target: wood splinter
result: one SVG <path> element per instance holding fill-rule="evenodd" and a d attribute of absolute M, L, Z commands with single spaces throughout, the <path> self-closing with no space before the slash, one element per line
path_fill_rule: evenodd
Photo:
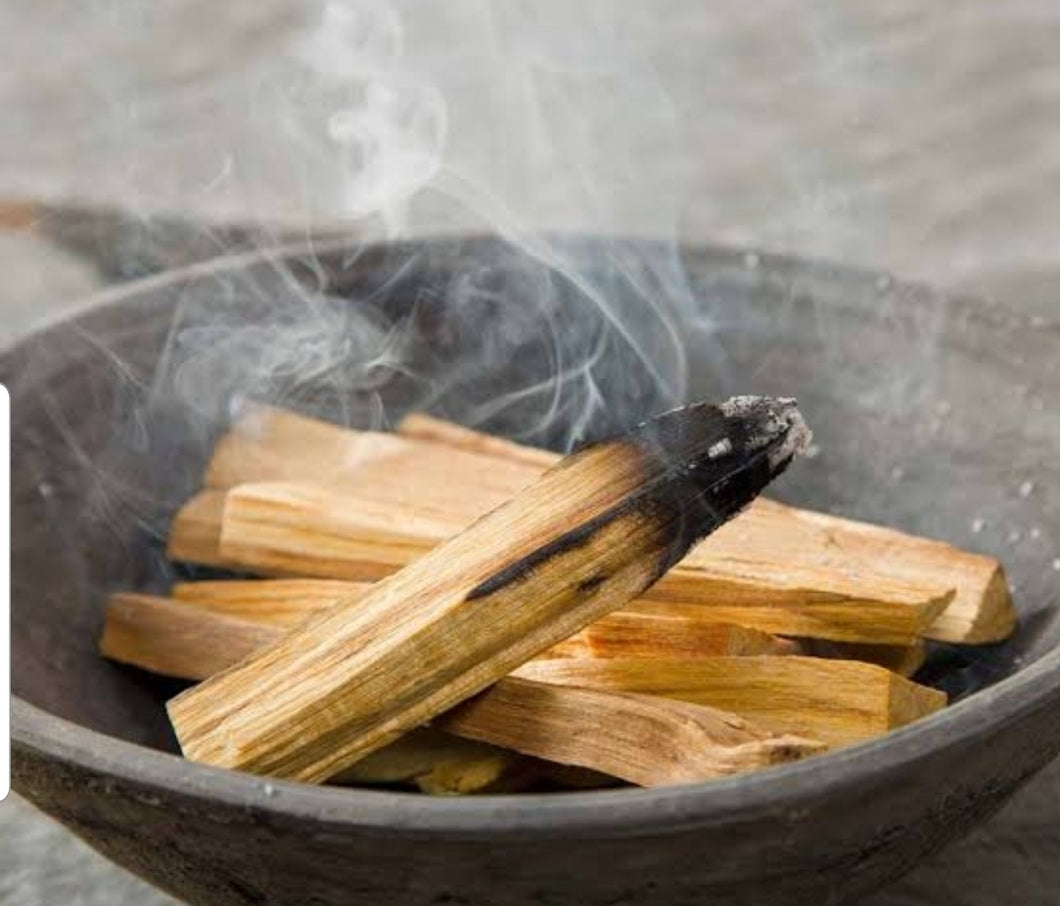
<path fill-rule="evenodd" d="M 257 654 L 168 702 L 168 712 L 186 757 L 215 765 L 312 782 L 332 777 L 375 750 L 486 688 L 521 664 L 642 592 L 686 553 L 691 545 L 739 512 L 805 448 L 809 435 L 793 402 L 743 396 L 716 407 L 700 403 L 651 420 L 629 434 L 568 457 L 508 503 L 350 603 L 343 602 L 312 618 Z"/>

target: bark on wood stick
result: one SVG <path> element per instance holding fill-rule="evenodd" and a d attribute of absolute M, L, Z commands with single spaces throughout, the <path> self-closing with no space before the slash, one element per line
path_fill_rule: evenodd
<path fill-rule="evenodd" d="M 398 736 L 477 693 L 525 661 L 642 592 L 686 553 L 689 546 L 737 513 L 804 448 L 809 434 L 792 402 L 743 397 L 718 406 L 699 404 L 651 420 L 631 433 L 569 457 L 510 502 L 351 603 L 341 603 L 306 622 L 258 654 L 170 701 L 168 708 L 179 741 L 188 758 L 227 767 L 309 781 L 325 780 Z"/>
<path fill-rule="evenodd" d="M 594 769 L 645 787 L 698 781 L 747 772 L 798 759 L 821 751 L 824 747 L 815 741 L 790 735 L 772 735 L 733 715 L 702 706 L 650 696 L 567 687 L 510 678 L 501 680 L 479 696 L 441 717 L 436 724 L 446 731 L 552 761 Z"/>
<path fill-rule="evenodd" d="M 742 553 L 735 545 L 708 565 L 686 558 L 646 593 L 646 600 L 709 606 L 712 620 L 746 625 L 776 634 L 895 644 L 911 644 L 951 600 L 953 593 L 876 574 L 851 574 L 848 566 L 787 560 L 785 531 L 772 531 L 773 549 L 760 542 L 753 553 Z M 457 531 L 457 526 L 432 513 L 422 513 L 414 507 L 375 503 L 319 486 L 282 484 L 250 484 L 231 489 L 226 498 L 220 544 L 222 559 L 240 564 L 242 568 L 268 575 L 306 575 L 352 580 L 377 579 L 420 557 Z"/>
<path fill-rule="evenodd" d="M 800 657 L 721 657 L 696 659 L 576 659 L 536 660 L 520 667 L 514 676 L 558 684 L 664 696 L 719 708 L 736 713 L 774 731 L 811 736 L 835 747 L 869 739 L 943 708 L 947 700 L 944 693 L 914 683 L 878 666 L 859 662 Z"/>

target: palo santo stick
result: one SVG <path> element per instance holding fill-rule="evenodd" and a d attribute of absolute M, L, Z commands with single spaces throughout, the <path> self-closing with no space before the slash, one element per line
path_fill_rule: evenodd
<path fill-rule="evenodd" d="M 796 509 L 759 498 L 745 515 L 691 552 L 684 565 L 712 568 L 719 556 L 743 556 L 757 567 L 762 555 L 777 551 L 777 560 L 816 564 L 826 569 L 831 564 L 862 573 L 865 583 L 874 583 L 877 575 L 936 590 L 955 589 L 954 598 L 924 632 L 927 638 L 954 643 L 974 644 L 998 641 L 1008 637 L 1016 626 L 1016 615 L 1003 571 L 997 559 L 962 550 L 947 544 L 840 517 Z M 480 449 L 524 463 L 541 463 L 546 467 L 557 455 L 523 446 L 421 414 L 408 415 L 397 427 L 401 434 L 464 449 Z"/>
<path fill-rule="evenodd" d="M 593 769 L 645 787 L 698 781 L 751 771 L 802 758 L 823 750 L 817 742 L 791 735 L 772 735 L 735 716 L 706 707 L 650 696 L 568 687 L 511 678 L 501 680 L 479 696 L 439 718 L 438 725 L 450 733 L 498 745 L 548 760 Z"/>
<path fill-rule="evenodd" d="M 308 479 L 333 489 L 341 489 L 363 500 L 400 506 L 414 505 L 421 513 L 435 511 L 454 521 L 450 534 L 502 504 L 539 478 L 545 467 L 468 450 L 445 448 L 440 456 L 438 444 L 377 432 L 355 431 L 269 407 L 253 407 L 218 443 L 204 478 L 208 488 L 224 491 L 238 484 L 258 482 L 294 482 Z"/>
<path fill-rule="evenodd" d="M 792 402 L 739 397 L 720 406 L 696 405 L 660 416 L 627 435 L 570 456 L 516 498 L 352 602 L 342 602 L 307 621 L 259 653 L 168 702 L 169 715 L 186 757 L 211 764 L 307 781 L 323 781 L 404 733 L 487 687 L 520 664 L 642 592 L 686 552 L 690 545 L 737 513 L 805 447 L 809 434 Z"/>
<path fill-rule="evenodd" d="M 206 620 L 200 608 L 162 597 L 132 593 L 121 593 L 110 596 L 100 647 L 101 653 L 111 659 L 167 676 L 192 680 L 203 680 L 224 670 L 274 641 L 280 632 L 275 626 L 215 612 Z"/>
<path fill-rule="evenodd" d="M 800 644 L 745 627 L 711 622 L 709 609 L 687 605 L 657 605 L 651 613 L 620 611 L 607 614 L 573 635 L 546 650 L 540 657 L 667 657 L 742 656 L 756 654 L 788 655 L 799 652 Z M 369 584 L 306 580 L 255 580 L 178 583 L 172 591 L 177 600 L 190 605 L 173 619 L 212 622 L 215 615 L 276 627 L 278 632 L 344 600 L 351 602 L 371 589 Z M 122 608 L 154 608 L 166 600 L 140 595 L 118 595 Z M 157 616 L 146 615 L 143 621 L 145 631 L 160 632 Z M 230 624 L 217 621 L 214 635 L 220 637 L 230 630 Z M 145 650 L 151 650 L 160 643 L 153 638 L 144 639 Z M 183 634 L 178 624 L 169 634 L 176 640 Z M 173 675 L 200 680 L 203 675 L 178 673 Z M 251 652 L 235 643 L 240 658 Z M 194 651 L 188 651 L 189 664 L 194 667 Z M 153 670 L 149 663 L 137 665 Z"/>
<path fill-rule="evenodd" d="M 852 579 L 846 569 L 781 562 L 760 544 L 754 561 L 730 551 L 712 568 L 690 564 L 691 556 L 673 569 L 645 594 L 648 601 L 709 606 L 712 621 L 741 624 L 774 634 L 909 645 L 933 621 L 952 597 L 952 592 L 933 592 L 921 586 L 877 576 L 870 585 L 862 574 Z M 442 539 L 456 533 L 458 524 L 436 514 L 418 512 L 414 507 L 375 503 L 320 486 L 283 484 L 249 484 L 229 490 L 224 508 L 220 556 L 244 569 L 267 575 L 302 575 L 349 580 L 379 579 L 432 550 Z M 785 536 L 777 531 L 776 545 L 782 551 Z"/>
<path fill-rule="evenodd" d="M 770 658 L 753 656 L 688 659 L 577 659 L 535 660 L 517 669 L 515 677 L 565 685 L 663 696 L 729 710 L 776 732 L 810 736 L 836 747 L 872 738 L 945 707 L 946 694 L 914 683 L 878 666 L 865 663 L 801 657 Z"/>

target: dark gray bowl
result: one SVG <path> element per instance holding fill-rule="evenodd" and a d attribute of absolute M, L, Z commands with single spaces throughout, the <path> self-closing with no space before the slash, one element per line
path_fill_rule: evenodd
<path fill-rule="evenodd" d="M 347 250 L 332 245 L 222 260 L 135 284 L 92 299 L 79 316 L 44 330 L 2 356 L 0 373 L 13 399 L 13 760 L 15 788 L 111 859 L 193 904 L 653 904 L 837 904 L 878 887 L 984 819 L 1060 750 L 1060 572 L 1053 564 L 1060 536 L 1057 326 L 1025 323 L 1003 310 L 845 269 L 707 248 L 682 250 L 690 281 L 688 301 L 660 315 L 648 307 L 660 289 L 680 286 L 666 249 L 639 242 L 561 242 L 532 259 L 497 241 L 476 238 Z M 692 395 L 720 397 L 735 391 L 797 394 L 822 450 L 793 469 L 776 492 L 787 499 L 930 534 L 1004 557 L 1024 619 L 1017 639 L 989 651 L 940 650 L 927 676 L 960 699 L 951 709 L 878 741 L 746 778 L 666 789 L 446 799 L 391 792 L 314 788 L 201 767 L 176 758 L 160 704 L 175 687 L 100 660 L 93 649 L 107 589 L 162 586 L 172 577 L 158 540 L 173 509 L 194 485 L 211 444 L 240 393 L 271 399 L 356 424 L 381 424 L 414 404 L 553 446 L 612 429 L 673 401 L 685 347 Z"/>

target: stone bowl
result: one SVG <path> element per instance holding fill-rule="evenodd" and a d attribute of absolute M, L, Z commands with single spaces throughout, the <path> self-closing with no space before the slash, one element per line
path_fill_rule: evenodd
<path fill-rule="evenodd" d="M 529 253 L 492 238 L 459 238 L 360 247 L 335 243 L 229 257 L 118 288 L 93 298 L 73 317 L 42 330 L 0 355 L 0 379 L 11 391 L 13 419 L 13 781 L 15 789 L 115 862 L 188 902 L 205 906 L 373 904 L 834 904 L 876 889 L 985 819 L 1060 750 L 1060 560 L 1058 326 L 1024 320 L 1001 307 L 858 271 L 758 253 L 612 239 L 553 239 Z M 669 788 L 449 798 L 292 784 L 188 763 L 177 754 L 161 705 L 179 686 L 99 659 L 95 649 L 106 592 L 123 588 L 163 589 L 176 572 L 162 554 L 166 522 L 198 481 L 211 445 L 243 397 L 263 398 L 356 425 L 385 426 L 412 405 L 555 448 L 603 433 L 674 403 L 685 385 L 692 397 L 723 397 L 735 392 L 795 394 L 815 431 L 820 454 L 797 464 L 774 490 L 783 499 L 935 536 L 1003 558 L 1023 617 L 1015 639 L 985 651 L 939 647 L 923 675 L 955 698 L 951 708 L 881 739 L 751 776 Z"/>

